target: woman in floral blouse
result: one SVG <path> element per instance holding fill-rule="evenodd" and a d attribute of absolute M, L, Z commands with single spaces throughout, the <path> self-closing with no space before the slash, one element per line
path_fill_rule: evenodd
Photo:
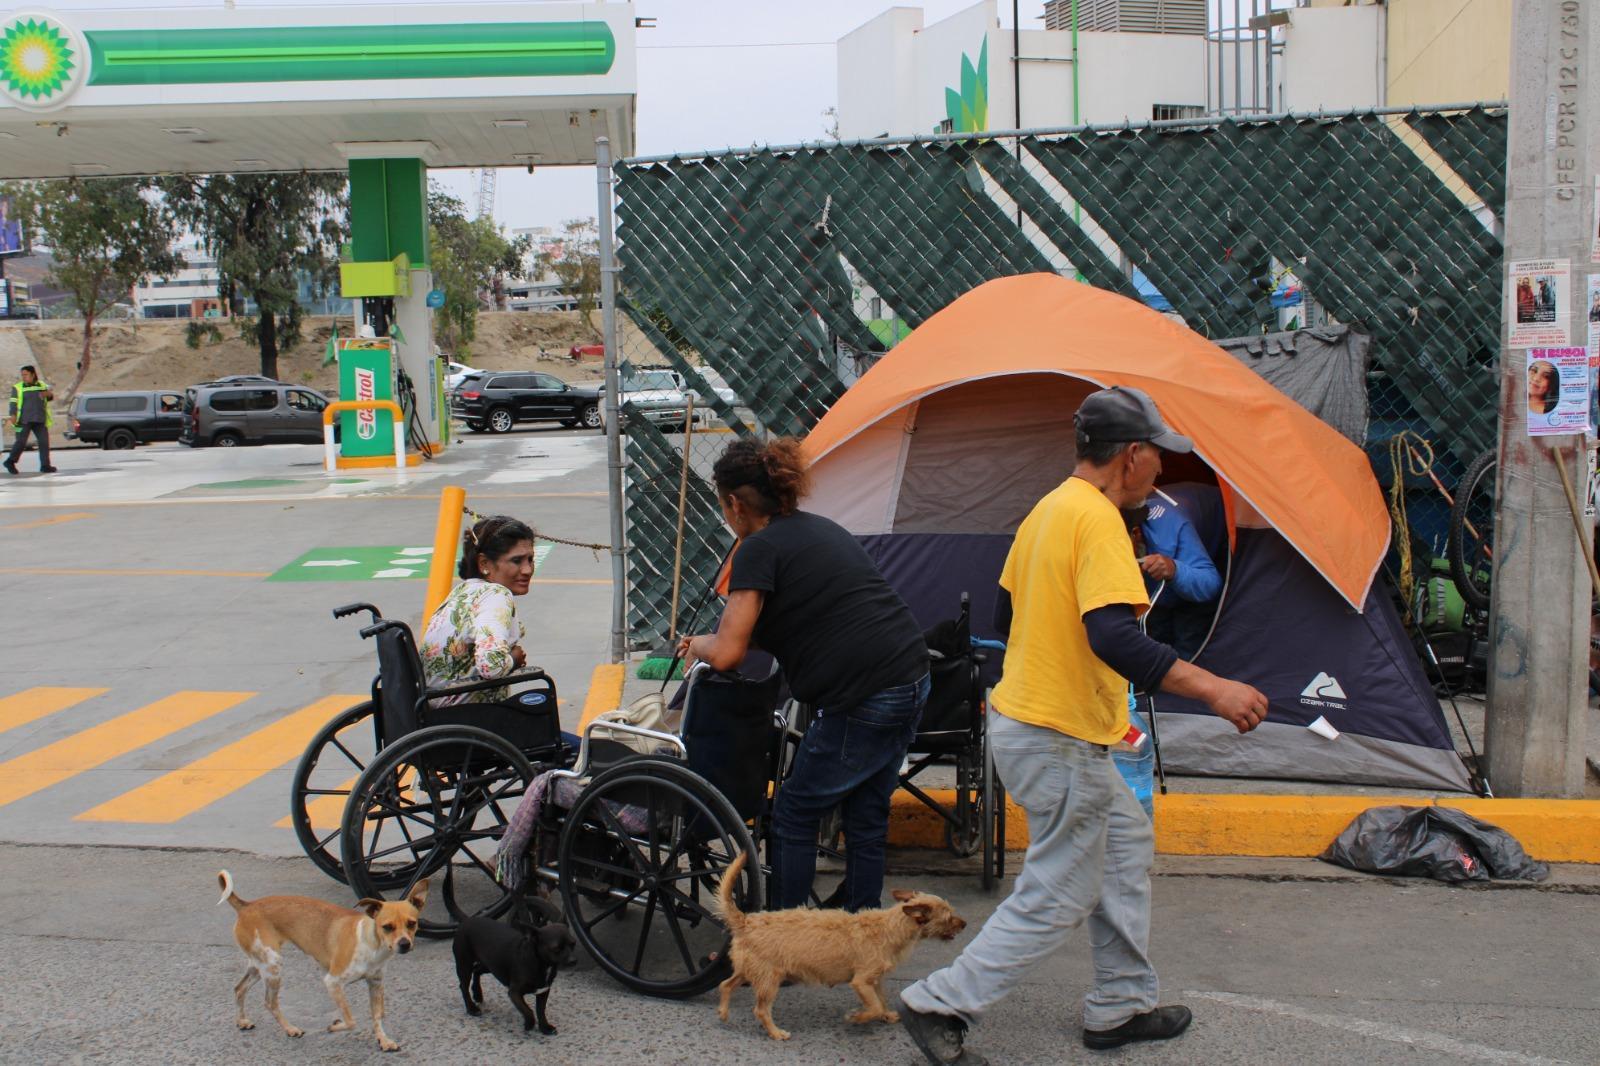
<path fill-rule="evenodd" d="M 429 688 L 505 677 L 524 666 L 527 657 L 521 644 L 526 630 L 516 616 L 513 597 L 527 594 L 534 571 L 535 548 L 533 531 L 523 522 L 503 515 L 480 519 L 463 535 L 463 551 L 457 571 L 462 580 L 429 619 L 420 650 Z M 435 701 L 437 706 L 467 702 L 505 702 L 509 697 L 509 687 L 482 690 Z"/>

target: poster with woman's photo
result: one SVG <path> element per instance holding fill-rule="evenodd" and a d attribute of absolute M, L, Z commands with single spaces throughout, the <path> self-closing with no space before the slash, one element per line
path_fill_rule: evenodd
<path fill-rule="evenodd" d="M 1589 425 L 1590 412 L 1589 360 L 1587 347 L 1562 347 L 1558 348 L 1534 348 L 1529 350 L 1527 368 L 1527 423 L 1529 436 L 1541 436 L 1585 433 Z"/>
<path fill-rule="evenodd" d="M 1587 343 L 1590 409 L 1588 429 L 1591 437 L 1600 437 L 1600 274 L 1592 274 L 1587 279 Z"/>
<path fill-rule="evenodd" d="M 1521 260 L 1510 264 L 1507 319 L 1511 323 L 1509 345 L 1514 348 L 1540 346 L 1565 347 L 1571 343 L 1570 322 L 1570 260 Z"/>

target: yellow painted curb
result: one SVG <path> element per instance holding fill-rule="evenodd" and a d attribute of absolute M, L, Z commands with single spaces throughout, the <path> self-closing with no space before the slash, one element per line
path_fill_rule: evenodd
<path fill-rule="evenodd" d="M 1307 857 L 1318 855 L 1360 813 L 1372 807 L 1436 805 L 1456 808 L 1512 833 L 1533 858 L 1546 862 L 1600 863 L 1600 801 L 1396 796 L 1212 794 L 1171 794 L 1155 797 L 1156 851 L 1167 854 Z M 895 846 L 944 847 L 944 822 L 908 793 L 897 792 L 892 803 L 889 842 Z M 1007 848 L 1022 851 L 1028 845 L 1027 819 L 1019 807 L 1007 798 Z M 954 803 L 952 790 L 928 790 L 935 799 L 944 804 Z"/>
<path fill-rule="evenodd" d="M 582 732 L 594 718 L 605 711 L 617 709 L 621 704 L 627 665 L 621 663 L 597 665 L 592 672 L 590 685 L 586 697 L 578 732 Z"/>

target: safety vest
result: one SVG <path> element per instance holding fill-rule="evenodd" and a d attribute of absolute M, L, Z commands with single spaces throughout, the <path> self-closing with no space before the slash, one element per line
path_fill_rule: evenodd
<path fill-rule="evenodd" d="M 48 391 L 50 387 L 45 383 L 41 381 L 33 385 L 27 385 L 19 381 L 14 384 L 14 399 L 15 411 L 14 415 L 19 421 L 24 407 L 24 397 L 26 392 L 33 391 Z M 53 425 L 53 416 L 47 401 L 45 407 L 46 418 L 45 423 L 47 428 Z"/>

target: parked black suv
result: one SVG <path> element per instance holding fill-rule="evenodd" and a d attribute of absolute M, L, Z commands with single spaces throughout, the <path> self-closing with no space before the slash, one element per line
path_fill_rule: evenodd
<path fill-rule="evenodd" d="M 599 428 L 601 424 L 601 387 L 569 384 L 550 374 L 514 371 L 510 372 L 484 372 L 468 375 L 451 396 L 452 415 L 463 420 L 470 431 L 506 433 L 518 422 L 558 421 L 565 425 Z"/>
<path fill-rule="evenodd" d="M 179 440 L 184 425 L 183 394 L 176 391 L 125 391 L 81 394 L 74 399 L 69 415 L 70 423 L 64 434 L 66 438 L 99 445 L 109 450 L 131 449 L 140 444 Z"/>

